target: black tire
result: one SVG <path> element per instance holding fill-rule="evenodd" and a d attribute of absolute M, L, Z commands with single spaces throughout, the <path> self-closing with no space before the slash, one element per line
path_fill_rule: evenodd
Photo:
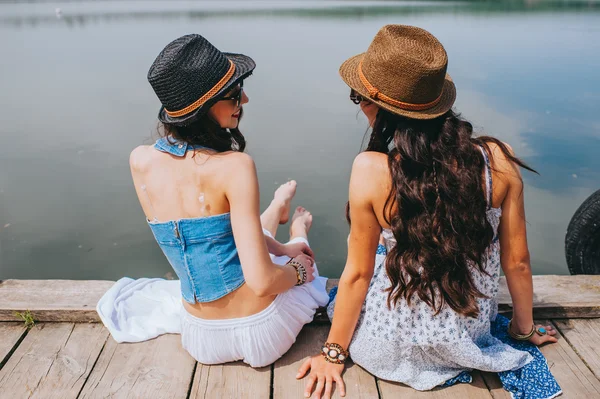
<path fill-rule="evenodd" d="M 582 205 L 578 208 L 571 220 L 568 227 L 565 239 L 565 249 L 566 259 L 569 270 L 572 275 L 579 274 L 587 274 L 600 275 L 600 189 L 585 200 Z"/>

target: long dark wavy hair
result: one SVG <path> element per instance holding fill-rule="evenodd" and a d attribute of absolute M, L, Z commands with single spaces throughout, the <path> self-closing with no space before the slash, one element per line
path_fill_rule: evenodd
<path fill-rule="evenodd" d="M 373 130 L 366 150 L 387 154 L 392 180 L 392 186 L 384 208 L 384 220 L 390 225 L 397 243 L 388 253 L 385 265 L 391 284 L 388 290 L 388 306 L 395 306 L 402 297 L 409 303 L 415 294 L 438 313 L 445 304 L 459 314 L 475 318 L 479 313 L 477 299 L 485 297 L 475 285 L 472 275 L 473 266 L 484 274 L 483 255 L 493 239 L 493 229 L 486 217 L 487 205 L 483 177 L 485 161 L 477 145 L 482 147 L 490 154 L 489 142 L 496 144 L 508 159 L 521 167 L 536 172 L 519 159 L 513 156 L 505 144 L 495 138 L 487 136 L 473 137 L 473 125 L 451 110 L 439 117 L 431 120 L 408 119 L 380 108 L 373 126 Z"/>
<path fill-rule="evenodd" d="M 243 107 L 240 111 L 237 128 L 229 129 L 223 128 L 212 118 L 207 113 L 203 115 L 197 120 L 186 126 L 181 127 L 159 122 L 157 129 L 158 133 L 161 137 L 167 137 L 171 136 L 174 140 L 184 141 L 190 144 L 207 147 L 218 152 L 235 151 L 244 152 L 246 145 L 246 141 L 239 128 L 239 124 L 243 115 Z"/>

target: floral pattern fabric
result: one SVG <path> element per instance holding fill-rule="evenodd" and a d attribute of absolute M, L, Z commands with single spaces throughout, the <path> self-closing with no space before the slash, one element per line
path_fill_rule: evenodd
<path fill-rule="evenodd" d="M 536 347 L 528 343 L 512 340 L 506 333 L 507 319 L 498 315 L 496 298 L 499 286 L 500 266 L 499 241 L 497 235 L 502 209 L 491 207 L 491 173 L 487 154 L 482 150 L 486 163 L 486 177 L 488 208 L 487 217 L 494 231 L 494 237 L 482 260 L 484 274 L 476 267 L 470 268 L 475 286 L 487 297 L 477 299 L 479 314 L 477 318 L 466 317 L 457 313 L 445 304 L 438 314 L 416 295 L 411 298 L 410 307 L 404 299 L 400 299 L 396 306 L 390 308 L 387 303 L 389 280 L 385 267 L 386 254 L 396 243 L 392 231 L 384 229 L 382 233 L 385 244 L 378 247 L 375 262 L 375 268 L 349 349 L 353 361 L 377 377 L 406 384 L 418 390 L 428 390 L 438 386 L 471 381 L 469 370 L 478 370 L 498 373 L 503 385 L 512 395 L 514 399 L 549 399 L 561 393 L 560 388 L 550 373 L 544 357 Z M 327 312 L 331 320 L 334 316 L 335 292 L 332 292 Z"/>

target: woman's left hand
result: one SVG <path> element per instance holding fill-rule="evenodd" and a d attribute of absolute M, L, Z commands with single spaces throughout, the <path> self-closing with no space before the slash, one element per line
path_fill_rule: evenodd
<path fill-rule="evenodd" d="M 304 242 L 298 242 L 294 243 L 288 244 L 283 245 L 284 255 L 285 255 L 291 258 L 294 258 L 302 254 L 304 254 L 310 257 L 314 260 L 314 254 L 310 247 Z"/>
<path fill-rule="evenodd" d="M 336 364 L 327 362 L 321 354 L 309 358 L 302 364 L 296 376 L 297 380 L 303 378 L 310 369 L 310 371 L 306 385 L 305 392 L 305 397 L 309 398 L 316 382 L 315 393 L 315 397 L 318 398 L 330 399 L 332 395 L 333 381 L 337 384 L 341 396 L 345 397 L 345 385 L 342 377 L 342 373 L 344 369 L 344 364 Z"/>

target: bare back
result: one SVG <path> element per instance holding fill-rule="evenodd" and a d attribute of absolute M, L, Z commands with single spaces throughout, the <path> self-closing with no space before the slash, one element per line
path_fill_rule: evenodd
<path fill-rule="evenodd" d="M 230 202 L 226 195 L 227 183 L 236 167 L 236 160 L 241 154 L 234 152 L 216 153 L 211 150 L 203 150 L 188 151 L 184 157 L 178 157 L 159 151 L 152 146 L 139 146 L 131 153 L 130 160 L 131 171 L 137 195 L 147 220 L 160 222 L 218 215 L 230 212 Z M 185 309 L 195 316 L 206 319 L 224 319 L 247 316 L 263 310 L 274 300 L 275 296 L 258 297 L 245 283 L 239 289 L 213 302 L 190 304 L 183 301 Z"/>

